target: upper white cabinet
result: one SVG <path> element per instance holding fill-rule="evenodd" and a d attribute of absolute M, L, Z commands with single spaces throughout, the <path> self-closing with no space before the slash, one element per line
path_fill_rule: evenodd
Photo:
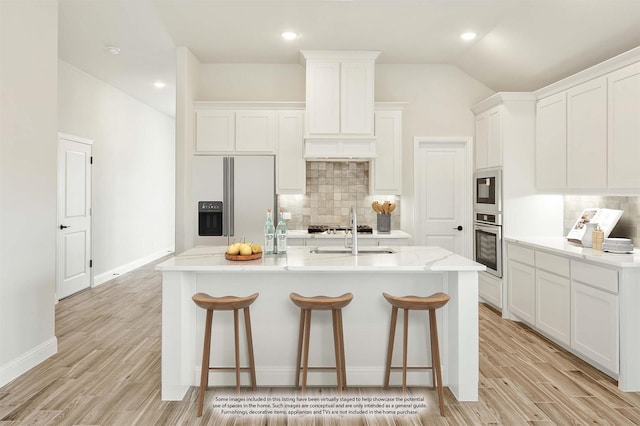
<path fill-rule="evenodd" d="M 548 190 L 570 191 L 601 190 L 626 193 L 640 191 L 640 118 L 640 65 L 637 61 L 637 54 L 632 57 L 633 51 L 611 63 L 603 63 L 600 68 L 588 70 L 539 91 L 536 118 L 536 186 L 539 191 Z"/>
<path fill-rule="evenodd" d="M 375 51 L 367 52 L 303 51 L 302 52 L 306 60 L 306 137 L 334 138 L 345 137 L 358 138 L 374 136 L 374 80 L 375 60 L 380 52 Z"/>
<path fill-rule="evenodd" d="M 284 110 L 278 112 L 278 139 L 276 161 L 277 174 L 276 179 L 276 194 L 303 194 L 305 191 L 306 180 L 305 165 L 305 161 L 303 157 L 303 142 L 304 110 Z"/>
<path fill-rule="evenodd" d="M 276 111 L 272 110 L 244 109 L 240 110 L 203 108 L 199 110 L 196 106 L 195 115 L 195 153 L 264 153 L 275 154 L 277 129 Z"/>
<path fill-rule="evenodd" d="M 375 112 L 375 124 L 376 146 L 377 156 L 372 162 L 370 177 L 370 194 L 399 195 L 402 191 L 402 111 L 394 110 L 384 110 Z"/>
<path fill-rule="evenodd" d="M 233 152 L 235 148 L 235 112 L 226 110 L 195 110 L 196 127 L 196 137 L 195 148 L 196 152 Z"/>
<path fill-rule="evenodd" d="M 276 111 L 270 110 L 244 110 L 236 112 L 236 139 L 235 150 L 238 152 L 259 152 L 272 153 L 275 151 L 276 131 L 277 124 L 276 119 Z"/>
<path fill-rule="evenodd" d="M 563 92 L 538 101 L 536 109 L 536 187 L 540 190 L 553 190 L 566 188 L 567 184 L 567 138 L 566 93 Z"/>
<path fill-rule="evenodd" d="M 607 171 L 606 167 L 607 145 L 607 84 L 605 76 L 574 87 L 567 91 L 567 184 L 569 188 L 583 189 L 598 188 L 603 188 L 607 186 Z"/>
<path fill-rule="evenodd" d="M 492 167 L 497 167 L 502 165 L 502 131 L 501 106 L 497 106 L 476 116 L 476 169 Z"/>
<path fill-rule="evenodd" d="M 635 63 L 608 75 L 608 183 L 610 188 L 640 188 L 640 63 Z"/>

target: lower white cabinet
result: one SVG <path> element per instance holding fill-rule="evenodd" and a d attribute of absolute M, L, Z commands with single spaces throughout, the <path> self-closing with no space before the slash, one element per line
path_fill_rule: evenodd
<path fill-rule="evenodd" d="M 535 267 L 509 259 L 508 266 L 508 305 L 510 312 L 517 316 L 525 322 L 531 325 L 535 325 L 535 287 L 536 283 L 535 278 Z"/>
<path fill-rule="evenodd" d="M 503 305 L 503 284 L 501 279 L 485 272 L 480 272 L 478 276 L 478 283 L 479 295 L 484 301 L 489 303 L 499 309 L 502 309 Z"/>
<path fill-rule="evenodd" d="M 556 275 L 543 270 L 538 269 L 536 272 L 536 313 L 535 324 L 537 328 L 566 345 L 569 345 L 571 340 L 571 283 L 569 278 Z"/>
<path fill-rule="evenodd" d="M 594 361 L 616 375 L 619 371 L 619 337 L 618 314 L 618 286 L 617 271 L 580 262 L 572 261 L 571 266 L 572 279 L 571 286 L 571 297 L 572 301 L 571 312 L 571 349 Z"/>

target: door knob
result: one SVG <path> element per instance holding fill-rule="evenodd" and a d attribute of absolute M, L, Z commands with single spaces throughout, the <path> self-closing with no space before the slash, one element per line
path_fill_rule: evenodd
<path fill-rule="evenodd" d="M 62 230 L 66 228 L 68 228 L 71 226 L 60 225 L 60 229 Z"/>
<path fill-rule="evenodd" d="M 452 229 L 456 230 L 461 231 L 463 230 L 463 226 L 459 225 L 459 226 L 452 228 Z"/>

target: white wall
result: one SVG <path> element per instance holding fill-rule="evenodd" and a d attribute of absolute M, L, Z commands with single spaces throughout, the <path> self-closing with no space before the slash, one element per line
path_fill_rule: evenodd
<path fill-rule="evenodd" d="M 200 69 L 199 85 L 196 100 L 237 101 L 305 101 L 305 70 L 301 64 L 201 64 Z"/>
<path fill-rule="evenodd" d="M 470 107 L 495 93 L 454 66 L 444 65 L 406 65 L 376 64 L 375 100 L 379 102 L 408 102 L 403 114 L 403 162 L 402 229 L 413 233 L 413 137 L 418 136 L 474 136 L 474 117 Z M 201 64 L 200 68 L 199 87 L 196 100 L 231 101 L 305 101 L 305 70 L 303 66 L 295 64 Z"/>
<path fill-rule="evenodd" d="M 193 207 L 190 203 L 192 186 L 191 169 L 192 159 L 195 148 L 194 131 L 195 124 L 193 102 L 196 98 L 199 86 L 200 63 L 190 50 L 185 47 L 178 47 L 176 54 L 177 71 L 176 84 L 176 211 L 176 225 L 175 246 L 178 253 L 192 247 L 194 243 L 193 239 L 195 223 L 193 223 Z"/>
<path fill-rule="evenodd" d="M 403 113 L 403 186 L 401 220 L 403 230 L 412 234 L 414 233 L 414 180 L 413 159 L 414 145 L 413 141 L 415 136 L 441 137 L 446 136 L 467 136 L 473 138 L 475 131 L 475 119 L 470 107 L 495 93 L 454 66 L 417 64 L 397 65 L 377 64 L 376 69 L 376 78 L 375 93 L 376 101 L 399 102 L 408 102 Z"/>
<path fill-rule="evenodd" d="M 59 91 L 59 131 L 93 140 L 93 255 L 94 277 L 96 285 L 112 278 L 114 273 L 122 273 L 165 254 L 174 247 L 175 153 L 175 124 L 174 119 L 146 105 L 124 93 L 65 62 L 59 61 L 58 87 Z"/>
<path fill-rule="evenodd" d="M 58 1 L 11 1 L 1 0 L 0 5 L 0 177 L 0 387 L 58 351 L 54 323 L 56 211 L 57 93 L 57 47 Z"/>

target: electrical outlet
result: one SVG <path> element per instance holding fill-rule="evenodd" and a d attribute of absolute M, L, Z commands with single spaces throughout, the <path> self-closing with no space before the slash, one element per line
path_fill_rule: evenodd
<path fill-rule="evenodd" d="M 291 218 L 291 212 L 283 212 L 283 219 L 286 220 L 290 220 Z"/>

